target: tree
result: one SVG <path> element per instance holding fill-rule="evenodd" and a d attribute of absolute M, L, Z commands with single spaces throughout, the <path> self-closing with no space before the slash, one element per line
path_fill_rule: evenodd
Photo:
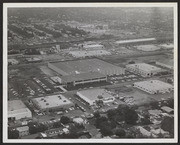
<path fill-rule="evenodd" d="M 115 135 L 116 135 L 121 138 L 121 137 L 125 137 L 126 133 L 123 129 L 119 128 L 115 130 Z"/>
<path fill-rule="evenodd" d="M 150 104 L 150 105 L 152 108 L 153 109 L 159 109 L 159 105 L 158 107 L 159 103 L 156 101 L 152 101 Z"/>
<path fill-rule="evenodd" d="M 78 137 L 79 128 L 77 126 L 73 125 L 74 126 L 71 126 L 69 130 L 70 132 L 68 136 L 66 137 L 71 138 L 78 138 L 79 136 Z"/>
<path fill-rule="evenodd" d="M 131 64 L 135 64 L 135 61 L 130 61 L 127 63 Z"/>
<path fill-rule="evenodd" d="M 53 124 L 54 129 L 55 128 L 58 128 L 62 126 L 60 121 L 56 122 Z"/>
<path fill-rule="evenodd" d="M 100 132 L 101 132 L 103 136 L 109 136 L 113 134 L 112 129 L 108 126 L 103 126 L 102 128 L 101 126 Z"/>
<path fill-rule="evenodd" d="M 165 131 L 167 131 L 172 134 L 174 133 L 174 118 L 172 117 L 165 117 L 163 121 L 161 123 L 161 128 Z"/>
<path fill-rule="evenodd" d="M 95 114 L 93 114 L 95 118 L 99 118 L 100 117 L 100 113 L 97 111 L 95 112 L 93 113 Z"/>
<path fill-rule="evenodd" d="M 97 128 L 98 128 L 103 125 L 103 123 L 108 121 L 108 119 L 106 117 L 102 116 L 98 118 L 97 117 L 95 124 Z"/>
<path fill-rule="evenodd" d="M 170 106 L 168 107 L 174 108 L 174 99 L 170 99 L 168 100 L 167 101 L 167 106 Z"/>
<path fill-rule="evenodd" d="M 138 115 L 135 110 L 130 109 L 126 109 L 128 110 L 125 110 L 125 115 L 124 113 L 125 117 L 125 122 L 128 124 L 136 124 L 136 122 L 138 119 Z"/>
<path fill-rule="evenodd" d="M 110 120 L 113 119 L 114 119 L 114 118 L 117 114 L 116 110 L 115 109 L 111 109 L 107 111 L 107 115 Z"/>
<path fill-rule="evenodd" d="M 62 122 L 60 123 L 66 124 L 70 123 L 70 118 L 66 116 L 62 116 L 60 120 Z"/>
<path fill-rule="evenodd" d="M 151 124 L 150 117 L 149 113 L 147 111 L 143 113 L 144 118 L 141 118 L 141 121 L 142 125 L 147 125 Z"/>
<path fill-rule="evenodd" d="M 37 132 L 42 132 L 48 129 L 49 128 L 45 125 L 41 123 L 40 123 L 37 128 Z"/>
<path fill-rule="evenodd" d="M 104 104 L 105 103 L 101 100 L 96 100 L 96 103 L 97 105 L 102 107 Z M 100 95 L 99 97 L 101 97 Z"/>
<path fill-rule="evenodd" d="M 8 129 L 8 138 L 11 139 L 18 139 L 19 137 L 19 131 L 18 130 L 14 130 Z"/>

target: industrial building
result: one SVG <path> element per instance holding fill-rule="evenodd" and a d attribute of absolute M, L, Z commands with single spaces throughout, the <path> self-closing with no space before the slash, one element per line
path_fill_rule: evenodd
<path fill-rule="evenodd" d="M 161 61 L 162 60 L 156 61 L 156 64 L 165 68 L 167 68 L 173 70 L 174 66 L 174 62 L 173 59 L 167 60 L 169 59 L 164 59 Z"/>
<path fill-rule="evenodd" d="M 138 63 L 134 64 L 130 64 L 126 65 L 126 70 L 132 72 L 136 74 L 139 74 L 144 77 L 149 77 L 154 75 L 158 73 L 163 71 L 164 70 L 160 68 L 149 64 L 143 63 Z"/>
<path fill-rule="evenodd" d="M 87 44 L 83 45 L 83 48 L 88 49 L 100 49 L 104 48 L 104 46 L 100 44 Z"/>
<path fill-rule="evenodd" d="M 21 127 L 17 127 L 16 130 L 18 130 L 19 134 L 19 137 L 23 137 L 24 136 L 29 135 L 29 127 L 27 126 L 23 126 Z"/>
<path fill-rule="evenodd" d="M 96 56 L 111 55 L 111 53 L 105 50 L 78 50 L 74 51 L 71 51 L 68 53 L 74 57 L 78 58 L 82 58 Z"/>
<path fill-rule="evenodd" d="M 124 40 L 116 41 L 115 43 L 119 45 L 127 44 L 138 43 L 151 42 L 156 41 L 156 38 L 143 38 L 141 39 L 136 39 Z"/>
<path fill-rule="evenodd" d="M 15 59 L 8 59 L 8 65 L 14 65 L 19 63 L 19 61 Z"/>
<path fill-rule="evenodd" d="M 105 82 L 107 81 L 107 77 L 105 75 L 101 74 L 98 72 L 90 72 L 88 73 L 83 73 L 74 75 L 62 76 L 61 79 L 61 83 L 66 85 L 70 85 L 74 86 L 82 84 L 98 82 Z"/>
<path fill-rule="evenodd" d="M 97 102 L 95 101 L 102 100 L 104 104 L 105 103 L 113 102 L 115 98 L 104 89 L 91 89 L 89 90 L 85 90 L 79 91 L 77 92 L 77 96 L 78 96 L 83 100 L 89 105 L 91 106 L 95 104 Z"/>
<path fill-rule="evenodd" d="M 33 98 L 32 101 L 36 108 L 37 107 L 39 110 L 44 111 L 59 110 L 67 109 L 75 105 L 69 100 L 62 95 L 60 94 L 57 95 L 47 96 L 43 97 Z"/>
<path fill-rule="evenodd" d="M 61 75 L 61 82 L 64 84 L 71 84 L 75 86 L 75 85 L 80 84 L 90 83 L 103 81 L 107 81 L 107 76 L 118 75 L 126 74 L 125 73 L 125 69 L 111 64 L 103 61 L 99 59 L 83 59 L 81 60 L 70 61 L 58 62 L 54 62 L 48 63 L 48 67 L 55 71 Z"/>
<path fill-rule="evenodd" d="M 132 85 L 135 85 L 133 86 L 150 94 L 164 93 L 169 92 L 173 90 L 173 86 L 170 84 L 157 80 L 151 80 L 147 81 L 136 82 Z"/>
<path fill-rule="evenodd" d="M 148 51 L 146 52 L 151 51 L 155 51 L 160 49 L 161 48 L 155 45 L 139 45 L 135 47 L 138 48 L 136 49 L 143 51 Z"/>
<path fill-rule="evenodd" d="M 12 101 L 8 101 L 8 120 L 18 120 L 22 118 L 30 118 L 32 117 L 32 113 L 31 112 L 25 105 L 21 100 L 10 100 Z"/>

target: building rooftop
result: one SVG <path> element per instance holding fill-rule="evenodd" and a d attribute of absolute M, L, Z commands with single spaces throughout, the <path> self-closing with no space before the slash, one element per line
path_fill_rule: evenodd
<path fill-rule="evenodd" d="M 115 43 L 119 44 L 132 43 L 139 42 L 150 41 L 157 40 L 154 38 L 145 38 L 143 39 L 136 39 L 124 40 L 116 41 Z"/>
<path fill-rule="evenodd" d="M 142 70 L 147 71 L 154 71 L 163 70 L 160 68 L 149 64 L 143 63 L 138 63 L 134 64 L 129 64 L 125 66 L 131 67 L 135 67 Z"/>
<path fill-rule="evenodd" d="M 27 108 L 24 103 L 20 100 L 11 100 L 9 101 L 8 102 L 8 111 L 13 111 Z"/>
<path fill-rule="evenodd" d="M 11 111 L 8 111 L 8 116 L 10 116 L 14 114 L 18 115 L 19 114 L 29 113 L 31 111 L 27 108 L 24 108 L 15 110 Z"/>
<path fill-rule="evenodd" d="M 86 48 L 90 48 L 99 47 L 103 47 L 103 45 L 99 44 L 87 44 L 82 47 Z"/>
<path fill-rule="evenodd" d="M 161 106 L 161 109 L 169 113 L 175 110 L 167 106 L 163 106 L 162 108 Z"/>
<path fill-rule="evenodd" d="M 162 111 L 160 110 L 154 109 L 156 110 L 148 110 L 149 114 L 154 115 L 158 115 L 162 113 Z"/>
<path fill-rule="evenodd" d="M 173 88 L 173 85 L 167 83 L 157 80 L 149 80 L 147 81 L 136 82 L 133 84 L 135 84 L 142 87 L 143 88 L 147 88 L 149 90 L 157 90 L 155 91 L 166 89 Z"/>
<path fill-rule="evenodd" d="M 17 127 L 16 129 L 20 132 L 26 131 L 30 129 L 29 128 L 28 126 L 25 126 L 21 127 Z"/>
<path fill-rule="evenodd" d="M 83 80 L 87 80 L 97 78 L 106 77 L 106 75 L 101 74 L 98 72 L 90 72 L 88 73 L 74 74 L 66 76 L 62 76 L 61 79 L 65 82 L 79 81 Z"/>
<path fill-rule="evenodd" d="M 108 55 L 112 54 L 108 51 L 104 50 L 78 50 L 74 51 L 71 51 L 68 53 L 75 57 L 80 57 L 93 56 Z"/>
<path fill-rule="evenodd" d="M 158 60 L 158 62 L 168 65 L 173 67 L 174 65 L 174 60 L 172 59 L 165 59 L 161 60 Z"/>
<path fill-rule="evenodd" d="M 114 98 L 112 95 L 105 91 L 107 90 L 104 89 L 88 89 L 90 90 L 85 90 L 79 91 L 80 94 L 84 96 L 88 99 L 91 100 L 95 100 L 103 98 L 102 99 Z"/>
<path fill-rule="evenodd" d="M 60 94 L 58 95 L 56 95 L 41 97 L 31 99 L 42 109 L 45 109 L 50 108 L 57 107 L 73 103 L 62 95 Z"/>
<path fill-rule="evenodd" d="M 71 61 L 57 62 L 51 62 L 51 64 L 62 70 L 66 73 L 66 75 L 78 74 L 92 72 L 99 72 L 109 69 L 109 70 L 116 69 L 123 69 L 123 68 L 116 66 L 101 60 L 99 59 L 95 59 L 95 58 L 93 59 L 84 59 Z"/>

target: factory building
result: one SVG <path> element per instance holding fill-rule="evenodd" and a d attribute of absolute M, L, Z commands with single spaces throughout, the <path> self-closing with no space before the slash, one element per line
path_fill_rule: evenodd
<path fill-rule="evenodd" d="M 32 101 L 36 108 L 37 108 L 42 111 L 47 111 L 58 110 L 62 110 L 67 109 L 75 105 L 69 100 L 62 95 L 60 94 L 56 95 L 48 96 L 43 97 L 33 98 Z"/>
<path fill-rule="evenodd" d="M 75 85 L 89 83 L 104 81 L 107 81 L 107 76 L 118 75 L 126 74 L 125 73 L 125 69 L 111 64 L 98 59 L 83 59 L 81 60 L 70 61 L 58 62 L 54 62 L 48 63 L 48 67 L 55 71 L 61 75 L 61 82 L 65 84 L 71 84 L 75 86 Z"/>
<path fill-rule="evenodd" d="M 92 72 L 88 73 L 85 73 L 73 75 L 63 76 L 61 78 L 61 83 L 67 85 L 75 86 L 77 85 L 91 83 L 106 82 L 107 80 L 107 79 L 106 75 L 101 74 L 97 72 Z"/>
<path fill-rule="evenodd" d="M 136 39 L 124 40 L 116 41 L 115 43 L 119 45 L 124 45 L 129 44 L 138 43 L 151 42 L 156 41 L 156 38 L 145 38 L 141 39 Z"/>
<path fill-rule="evenodd" d="M 15 65 L 19 63 L 19 61 L 15 59 L 8 59 L 8 65 Z"/>
<path fill-rule="evenodd" d="M 77 92 L 77 96 L 81 97 L 79 98 L 81 99 L 87 103 L 87 104 L 91 106 L 95 104 L 97 102 L 95 101 L 102 100 L 104 104 L 105 103 L 113 102 L 115 98 L 104 89 L 91 89 L 89 90 L 85 90 L 79 91 Z"/>
<path fill-rule="evenodd" d="M 16 130 L 18 130 L 19 134 L 19 137 L 21 137 L 29 135 L 29 127 L 27 126 L 23 126 L 21 127 L 17 127 Z"/>
<path fill-rule="evenodd" d="M 12 101 L 8 101 L 8 120 L 18 120 L 22 118 L 30 118 L 32 117 L 32 113 L 31 112 L 25 105 L 21 100 L 10 100 Z"/>
<path fill-rule="evenodd" d="M 82 48 L 89 49 L 103 49 L 105 47 L 103 45 L 99 44 L 87 44 L 82 46 L 84 47 Z"/>
<path fill-rule="evenodd" d="M 71 51 L 68 53 L 74 57 L 78 58 L 82 58 L 96 56 L 110 55 L 112 54 L 108 51 L 104 50 L 77 50 L 75 51 Z"/>
<path fill-rule="evenodd" d="M 136 74 L 139 74 L 144 77 L 149 77 L 154 75 L 158 73 L 163 71 L 163 69 L 157 67 L 149 64 L 143 63 L 138 63 L 134 64 L 130 64 L 126 65 L 126 70 L 132 72 Z"/>
<path fill-rule="evenodd" d="M 136 82 L 133 84 L 134 86 L 135 87 L 148 93 L 151 94 L 165 93 L 169 92 L 173 90 L 173 86 L 170 84 L 157 80 L 149 80 L 151 81 L 146 81 Z"/>
<path fill-rule="evenodd" d="M 165 68 L 173 70 L 174 66 L 173 68 L 174 63 L 172 58 L 171 60 L 164 59 L 163 61 L 159 60 L 161 61 L 156 61 L 156 64 Z"/>

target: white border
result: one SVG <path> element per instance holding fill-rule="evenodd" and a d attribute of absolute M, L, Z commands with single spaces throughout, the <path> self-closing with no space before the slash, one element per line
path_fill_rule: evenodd
<path fill-rule="evenodd" d="M 178 141 L 178 110 L 178 96 L 177 92 L 178 88 L 177 89 L 178 72 L 177 74 L 178 69 L 178 65 L 177 64 L 178 60 L 178 56 L 177 31 L 178 33 L 177 26 L 177 4 L 176 2 L 166 3 L 161 2 L 157 3 L 149 3 L 145 2 L 147 3 L 4 3 L 3 6 L 3 134 L 3 142 L 6 143 L 177 143 Z M 8 75 L 7 68 L 7 16 L 7 8 L 15 8 L 18 7 L 22 7 L 26 8 L 35 7 L 173 7 L 174 9 L 174 111 L 175 115 L 174 116 L 174 139 L 42 139 L 8 139 L 7 136 L 7 100 L 8 80 L 7 73 Z"/>

